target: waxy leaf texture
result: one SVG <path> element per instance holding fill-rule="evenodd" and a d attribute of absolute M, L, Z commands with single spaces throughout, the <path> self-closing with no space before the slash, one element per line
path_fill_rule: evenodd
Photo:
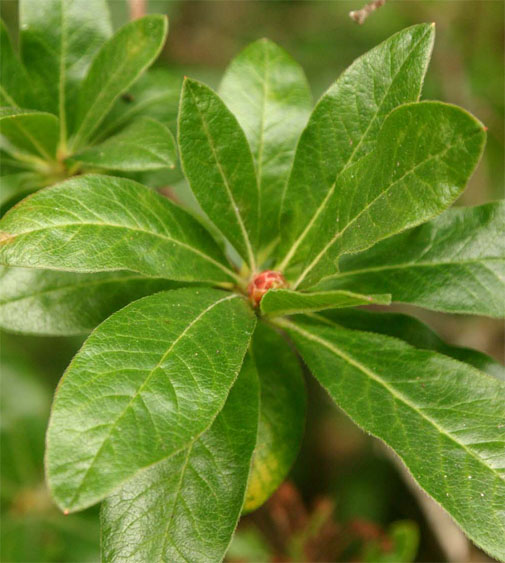
<path fill-rule="evenodd" d="M 311 244 L 315 237 L 314 224 L 334 193 L 338 193 L 337 182 L 341 174 L 353 164 L 375 149 L 379 132 L 388 114 L 399 105 L 418 100 L 434 41 L 434 26 L 422 24 L 401 31 L 356 60 L 329 89 L 317 103 L 298 144 L 292 172 L 284 194 L 282 203 L 280 256 L 285 255 L 280 269 L 285 269 L 290 263 L 299 264 L 307 259 Z"/>
<path fill-rule="evenodd" d="M 0 19 L 0 105 L 25 108 L 34 106 L 33 94 L 29 77 L 24 65 L 20 60 L 13 47 L 12 42 L 4 22 Z"/>
<path fill-rule="evenodd" d="M 446 103 L 419 100 L 434 38 L 434 25 L 420 24 L 399 32 L 354 62 L 311 109 L 311 93 L 302 69 L 282 48 L 265 39 L 249 45 L 228 65 L 218 94 L 204 84 L 162 68 L 147 71 L 162 49 L 167 33 L 166 17 L 150 15 L 130 22 L 112 36 L 106 0 L 20 0 L 20 54 L 1 24 L 0 109 L 2 205 L 6 211 L 0 227 L 0 327 L 17 333 L 65 336 L 92 332 L 69 366 L 57 388 L 47 435 L 46 470 L 50 492 L 61 510 L 72 513 L 104 500 L 101 517 L 103 561 L 222 561 L 241 515 L 261 507 L 288 475 L 302 442 L 307 398 L 299 355 L 330 396 L 363 430 L 382 440 L 398 454 L 419 485 L 445 508 L 471 539 L 493 557 L 505 559 L 505 368 L 481 352 L 449 345 L 419 320 L 403 314 L 355 309 L 363 305 L 388 305 L 392 300 L 445 312 L 505 317 L 505 208 L 503 202 L 450 210 L 477 166 L 486 138 L 484 125 L 464 110 Z M 132 179 L 85 173 L 110 170 L 153 186 L 170 186 L 189 209 Z M 408 545 L 387 555 L 413 559 L 415 533 L 397 528 L 394 539 Z M 267 279 L 280 282 L 261 296 L 246 290 Z M 48 186 L 10 208 L 25 194 Z"/>
<path fill-rule="evenodd" d="M 138 300 L 111 316 L 93 332 L 67 369 L 57 391 L 48 430 L 46 463 L 49 487 L 60 508 L 72 511 L 82 509 L 103 499 L 137 472 L 182 450 L 208 429 L 223 406 L 241 367 L 255 323 L 254 316 L 241 296 L 211 289 L 181 289 L 159 293 Z"/>
<path fill-rule="evenodd" d="M 130 180 L 97 175 L 90 175 L 70 180 L 35 194 L 7 214 L 0 224 L 0 260 L 7 265 L 85 272 L 119 270 L 131 270 L 142 274 L 182 281 L 208 281 L 216 283 L 230 281 L 235 274 L 226 266 L 225 258 L 206 230 L 190 215 L 172 202 L 139 184 Z"/>
<path fill-rule="evenodd" d="M 274 316 L 291 315 L 304 312 L 311 312 L 335 308 L 356 307 L 354 306 L 375 304 L 388 305 L 391 301 L 391 296 L 388 294 L 376 295 L 365 295 L 344 290 L 325 291 L 306 293 L 283 289 L 275 289 L 267 292 L 263 297 L 260 303 L 261 311 L 267 315 Z"/>
<path fill-rule="evenodd" d="M 207 431 L 190 442 L 187 447 L 142 472 L 105 501 L 102 510 L 102 551 L 104 562 L 134 561 L 142 563 L 147 561 L 196 562 L 220 561 L 224 556 L 241 512 L 258 426 L 259 390 L 256 370 L 252 361 L 247 358 L 223 408 Z"/>
<path fill-rule="evenodd" d="M 72 159 L 98 168 L 129 172 L 133 171 L 154 170 L 165 168 L 174 168 L 177 158 L 177 151 L 174 139 L 169 129 L 161 123 L 149 117 L 142 117 L 132 122 L 118 133 L 108 138 L 102 143 L 92 146 L 77 154 L 72 156 Z"/>
<path fill-rule="evenodd" d="M 431 329 L 425 324 L 416 318 L 406 314 L 383 312 L 376 312 L 354 309 L 330 310 L 320 312 L 316 314 L 308 314 L 303 317 L 304 322 L 311 321 L 352 329 L 377 333 L 398 338 L 417 348 L 432 350 L 466 363 L 505 382 L 505 367 L 487 355 L 474 349 L 450 345 L 446 343 Z"/>
<path fill-rule="evenodd" d="M 10 268 L 2 267 L 0 271 L 0 327 L 10 331 L 28 334 L 69 336 L 68 335 L 88 333 L 113 313 L 132 301 L 159 291 L 176 288 L 177 284 L 166 279 L 145 277 L 131 272 L 108 272 L 88 274 L 25 268 Z"/>
<path fill-rule="evenodd" d="M 505 496 L 505 383 L 465 364 L 431 351 L 415 349 L 397 339 L 375 334 L 324 325 L 306 324 L 300 321 L 277 320 L 278 325 L 283 327 L 293 339 L 309 368 L 335 401 L 361 428 L 383 440 L 399 455 L 421 487 L 446 509 L 466 533 L 494 557 L 505 558 L 505 516 L 503 510 Z"/>
<path fill-rule="evenodd" d="M 179 115 L 179 145 L 182 166 L 192 190 L 203 210 L 226 237 L 253 270 L 255 262 L 254 255 L 258 240 L 259 191 L 251 153 L 246 137 L 236 118 L 228 109 L 222 101 L 210 88 L 196 81 L 185 79 L 183 87 Z"/>
<path fill-rule="evenodd" d="M 28 74 L 31 86 L 28 91 L 33 91 L 30 105 L 26 106 L 50 112 L 59 116 L 63 140 L 74 123 L 76 107 L 75 101 L 78 91 L 80 82 L 86 73 L 95 55 L 112 33 L 106 0 L 88 0 L 84 3 L 79 0 L 19 0 L 20 46 L 21 55 Z"/>
<path fill-rule="evenodd" d="M 33 156 L 50 161 L 54 160 L 56 155 L 56 149 L 59 137 L 59 122 L 57 117 L 49 113 L 40 112 L 32 110 L 17 109 L 11 108 L 0 108 L 0 133 L 3 138 L 7 140 L 13 153 L 20 155 L 21 161 L 25 152 L 28 158 Z"/>
<path fill-rule="evenodd" d="M 465 111 L 455 106 L 436 102 L 420 102 L 401 106 L 389 114 L 379 134 L 375 150 L 342 173 L 337 180 L 335 192 L 329 197 L 325 207 L 316 220 L 313 227 L 317 236 L 312 242 L 308 258 L 292 288 L 310 287 L 322 277 L 335 272 L 335 260 L 340 255 L 366 249 L 383 239 L 426 221 L 439 214 L 451 205 L 464 189 L 481 156 L 485 141 L 485 134 L 482 124 Z"/>
<path fill-rule="evenodd" d="M 166 17 L 159 15 L 150 15 L 128 23 L 104 44 L 93 61 L 83 82 L 80 87 L 78 108 L 75 128 L 75 135 L 71 143 L 72 148 L 78 149 L 86 142 L 97 129 L 119 95 L 130 86 L 155 59 L 158 55 L 166 38 L 168 23 Z"/>
<path fill-rule="evenodd" d="M 225 73 L 219 89 L 220 96 L 237 118 L 247 137 L 254 158 L 259 187 L 259 209 L 260 247 L 269 246 L 278 236 L 278 227 L 281 199 L 292 165 L 296 144 L 310 114 L 312 103 L 312 95 L 302 68 L 281 48 L 267 39 L 262 39 L 251 44 L 233 59 Z"/>
<path fill-rule="evenodd" d="M 338 273 L 321 281 L 319 287 L 327 289 L 348 288 L 362 292 L 390 291 L 394 301 L 410 303 L 427 308 L 452 313 L 480 314 L 503 318 L 505 314 L 505 238 L 504 234 L 505 216 L 505 202 L 495 202 L 476 207 L 451 209 L 433 221 L 384 241 L 363 253 L 342 257 Z"/>

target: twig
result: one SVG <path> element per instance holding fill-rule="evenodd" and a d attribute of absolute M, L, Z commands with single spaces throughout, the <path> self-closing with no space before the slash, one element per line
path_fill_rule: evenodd
<path fill-rule="evenodd" d="M 146 0 L 129 0 L 129 4 L 130 20 L 134 20 L 143 17 L 146 13 Z"/>
<path fill-rule="evenodd" d="M 359 10 L 349 12 L 349 17 L 353 20 L 360 25 L 362 25 L 370 14 L 385 4 L 386 0 L 374 0 L 367 4 Z"/>

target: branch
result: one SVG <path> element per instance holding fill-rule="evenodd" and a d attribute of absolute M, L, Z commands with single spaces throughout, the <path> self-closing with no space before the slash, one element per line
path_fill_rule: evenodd
<path fill-rule="evenodd" d="M 370 14 L 385 4 L 386 0 L 374 0 L 367 4 L 359 10 L 349 12 L 349 17 L 353 20 L 360 25 L 362 25 Z"/>
<path fill-rule="evenodd" d="M 129 4 L 130 20 L 138 19 L 146 15 L 146 0 L 129 0 Z"/>

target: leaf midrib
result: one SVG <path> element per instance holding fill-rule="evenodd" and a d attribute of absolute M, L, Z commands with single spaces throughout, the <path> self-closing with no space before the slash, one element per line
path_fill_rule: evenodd
<path fill-rule="evenodd" d="M 357 149 L 361 146 L 371 127 L 375 123 L 384 103 L 390 92 L 393 85 L 404 66 L 410 58 L 412 54 L 425 37 L 425 32 L 420 38 L 398 69 L 391 81 L 371 120 L 359 140 L 343 167 L 336 175 L 335 179 L 327 194 L 302 233 L 294 242 L 279 267 L 281 271 L 285 270 L 296 252 L 301 243 L 310 231 L 315 222 L 326 206 L 327 203 L 333 194 L 340 176 L 354 163 L 353 159 Z M 284 201 L 289 183 L 288 181 L 285 187 L 282 200 Z M 418 94 L 416 99 L 419 100 L 422 88 L 422 82 L 419 88 Z"/>
<path fill-rule="evenodd" d="M 72 145 L 72 149 L 75 150 L 79 145 L 82 140 L 85 140 L 91 136 L 102 121 L 104 117 L 112 106 L 114 102 L 119 96 L 121 92 L 119 92 L 115 95 L 107 106 L 103 106 L 102 118 L 99 119 L 90 130 L 84 138 L 82 138 L 82 130 L 89 120 L 92 113 L 97 105 L 100 106 L 101 100 L 104 96 L 106 91 L 110 84 L 116 80 L 117 76 L 122 74 L 125 68 L 129 67 L 131 62 L 130 58 L 126 57 L 122 57 L 121 62 L 110 75 L 104 86 L 101 89 L 99 93 L 85 114 L 75 135 Z M 161 46 L 160 46 L 149 60 L 140 68 L 136 74 L 137 77 L 150 63 L 157 55 Z M 166 23 L 163 28 L 166 30 Z M 93 68 L 91 65 L 90 70 Z"/>
<path fill-rule="evenodd" d="M 193 102 L 201 121 L 204 132 L 206 136 L 214 158 L 215 162 L 224 185 L 229 199 L 231 203 L 232 209 L 242 234 L 242 237 L 245 243 L 248 255 L 249 265 L 252 271 L 255 271 L 255 263 L 254 254 L 250 240 L 242 218 L 225 174 L 217 154 L 212 137 L 208 128 L 208 125 L 202 112 L 201 111 L 194 93 L 191 87 L 188 89 L 193 99 Z M 256 187 L 258 185 L 256 179 Z"/>
<path fill-rule="evenodd" d="M 54 157 L 52 157 L 31 133 L 23 126 L 22 122 L 20 123 L 15 119 L 16 117 L 33 116 L 39 117 L 42 116 L 50 116 L 58 119 L 51 114 L 44 112 L 27 112 L 23 113 L 18 113 L 13 115 L 7 116 L 2 116 L 0 121 L 7 120 L 11 120 L 17 129 L 21 131 L 31 143 L 33 147 L 37 150 L 42 157 L 46 159 L 50 162 L 54 162 Z"/>
<path fill-rule="evenodd" d="M 422 418 L 429 423 L 441 434 L 445 436 L 459 447 L 463 449 L 481 465 L 488 471 L 494 474 L 500 480 L 505 482 L 505 475 L 501 475 L 496 469 L 485 464 L 483 460 L 476 454 L 465 444 L 461 443 L 453 436 L 445 430 L 431 417 L 418 408 L 416 404 L 402 394 L 367 367 L 342 351 L 333 344 L 313 334 L 306 331 L 294 323 L 285 319 L 276 319 L 274 322 L 282 328 L 296 331 L 309 341 L 316 342 L 329 350 L 337 356 L 355 367 L 364 374 L 378 383 L 388 391 L 395 398 L 413 410 Z M 468 366 L 471 370 L 478 371 L 471 366 Z"/>
<path fill-rule="evenodd" d="M 449 260 L 437 262 L 413 262 L 394 265 L 388 265 L 365 268 L 340 272 L 338 274 L 322 278 L 321 283 L 328 280 L 334 280 L 354 275 L 373 272 L 378 272 L 386 270 L 407 269 L 418 267 L 438 267 L 453 266 L 473 264 L 480 264 L 483 262 L 504 262 L 505 258 L 497 256 L 491 257 L 482 257 L 458 261 L 449 261 Z"/>
<path fill-rule="evenodd" d="M 450 151 L 473 135 L 469 135 L 467 138 L 463 137 L 458 138 L 456 143 L 447 145 L 444 150 L 439 153 L 430 156 L 418 163 L 413 167 L 408 170 L 399 178 L 390 184 L 367 204 L 346 224 L 341 231 L 337 232 L 301 274 L 294 284 L 293 289 L 297 287 L 307 275 L 319 262 L 335 242 L 347 231 L 349 227 L 374 205 L 378 201 L 385 196 L 395 187 L 406 178 L 414 173 L 419 167 L 423 166 L 432 160 L 438 160 L 442 158 Z M 416 225 L 411 223 L 400 230 L 403 230 Z"/>
<path fill-rule="evenodd" d="M 60 143 L 62 147 L 66 149 L 66 136 L 67 132 L 66 115 L 66 110 L 65 106 L 66 102 L 66 95 L 65 84 L 66 78 L 65 67 L 67 48 L 67 36 L 68 30 L 66 14 L 65 12 L 67 4 L 64 0 L 59 4 L 61 19 L 61 40 L 59 52 L 59 81 L 58 85 L 59 103 L 60 131 Z"/>
<path fill-rule="evenodd" d="M 120 225 L 119 224 L 107 223 L 81 222 L 83 223 L 61 223 L 47 227 L 20 232 L 12 235 L 6 232 L 0 232 L 0 235 L 5 233 L 6 237 L 4 240 L 0 240 L 0 248 L 12 240 L 23 235 L 28 235 L 49 230 L 53 230 L 61 228 L 72 227 L 94 226 L 110 228 L 116 228 L 136 232 L 140 232 L 144 234 L 174 243 L 186 248 L 219 268 L 228 275 L 237 280 L 239 279 L 237 275 L 225 266 L 214 259 L 188 244 L 168 236 L 136 227 Z"/>
<path fill-rule="evenodd" d="M 178 343 L 196 323 L 197 323 L 210 311 L 221 303 L 233 299 L 240 298 L 240 296 L 235 294 L 231 294 L 212 303 L 196 316 L 174 340 L 163 355 L 156 365 L 151 369 L 141 385 L 135 392 L 128 403 L 117 418 L 110 424 L 110 428 L 92 459 L 82 478 L 79 486 L 77 487 L 73 496 L 66 506 L 71 507 L 74 502 L 81 492 L 87 477 L 90 471 L 94 466 L 103 448 L 104 448 L 117 424 L 134 402 L 141 394 L 145 387 L 149 382 L 153 374 L 163 363 L 170 353 Z M 172 452 L 165 457 L 168 457 L 184 449 L 189 444 L 186 444 L 177 450 Z M 161 458 L 159 461 L 166 458 Z"/>
<path fill-rule="evenodd" d="M 365 294 L 356 293 L 349 290 L 331 290 L 325 291 L 307 293 L 291 291 L 292 296 L 298 294 L 307 297 L 319 296 L 324 298 L 326 296 L 330 297 L 329 293 L 338 296 L 347 297 L 351 299 L 359 300 L 363 301 L 362 305 L 371 304 L 384 304 L 384 303 L 376 301 L 377 294 L 363 295 Z M 279 308 L 265 312 L 265 314 L 274 316 L 289 315 L 299 313 L 319 311 L 324 309 L 343 308 L 358 306 L 361 304 L 360 303 L 344 306 L 335 306 L 327 301 L 326 304 L 316 305 L 312 307 L 288 309 L 289 308 Z M 273 293 L 277 293 L 274 289 Z"/>
<path fill-rule="evenodd" d="M 56 287 L 50 287 L 41 291 L 26 294 L 5 300 L 0 300 L 0 307 L 16 302 L 21 301 L 26 299 L 29 300 L 39 296 L 51 293 L 56 293 L 59 291 L 66 291 L 76 289 L 84 288 L 97 285 L 105 285 L 120 282 L 128 282 L 134 280 L 143 280 L 147 281 L 158 280 L 165 280 L 165 278 L 157 277 L 150 277 L 142 275 L 131 275 L 133 276 L 116 277 L 106 278 L 108 279 L 91 280 L 84 282 L 64 285 Z"/>

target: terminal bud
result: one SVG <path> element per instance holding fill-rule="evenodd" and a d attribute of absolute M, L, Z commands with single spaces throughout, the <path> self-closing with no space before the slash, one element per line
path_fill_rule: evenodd
<path fill-rule="evenodd" d="M 285 279 L 281 272 L 270 270 L 266 270 L 253 276 L 248 286 L 248 294 L 251 301 L 255 307 L 259 304 L 261 299 L 266 292 L 271 289 L 282 288 L 286 288 L 287 284 Z"/>

